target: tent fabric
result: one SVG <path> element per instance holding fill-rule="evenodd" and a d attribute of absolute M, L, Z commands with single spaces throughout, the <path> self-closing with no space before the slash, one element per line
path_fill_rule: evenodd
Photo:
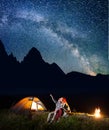
<path fill-rule="evenodd" d="M 47 110 L 43 103 L 38 99 L 40 98 L 34 97 L 26 97 L 22 99 L 11 108 L 11 110 L 12 110 L 16 112 L 30 111 L 34 111 L 32 110 L 37 111 L 43 111 Z"/>

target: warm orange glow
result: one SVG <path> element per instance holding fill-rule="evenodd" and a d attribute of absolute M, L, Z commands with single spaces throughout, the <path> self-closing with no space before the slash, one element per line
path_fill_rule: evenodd
<path fill-rule="evenodd" d="M 100 112 L 100 108 L 96 108 L 95 111 L 94 115 L 96 118 L 100 118 L 101 116 Z"/>
<path fill-rule="evenodd" d="M 43 110 L 43 107 L 42 106 L 38 104 L 38 110 Z"/>
<path fill-rule="evenodd" d="M 89 74 L 92 76 L 96 76 L 97 74 L 95 72 L 91 71 L 89 71 Z"/>

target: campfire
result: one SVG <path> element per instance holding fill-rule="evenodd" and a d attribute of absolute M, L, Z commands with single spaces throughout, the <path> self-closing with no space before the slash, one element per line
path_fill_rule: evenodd
<path fill-rule="evenodd" d="M 94 115 L 96 118 L 100 118 L 101 116 L 100 112 L 101 112 L 100 108 L 96 108 L 95 111 Z"/>

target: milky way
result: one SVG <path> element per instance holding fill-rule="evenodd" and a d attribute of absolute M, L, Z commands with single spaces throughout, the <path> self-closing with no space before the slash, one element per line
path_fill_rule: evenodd
<path fill-rule="evenodd" d="M 108 47 L 108 1 L 106 0 L 54 0 L 13 0 L 0 0 L 0 37 L 3 42 L 5 47 L 8 54 L 12 53 L 16 56 L 19 61 L 22 61 L 24 57 L 33 46 L 37 48 L 40 52 L 44 60 L 49 63 L 53 63 L 54 62 L 58 64 L 65 73 L 73 71 L 81 72 L 87 74 L 91 75 L 95 75 L 98 73 L 109 74 Z"/>

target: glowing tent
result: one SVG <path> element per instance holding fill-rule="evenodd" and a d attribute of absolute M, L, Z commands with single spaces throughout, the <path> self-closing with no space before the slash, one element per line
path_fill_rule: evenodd
<path fill-rule="evenodd" d="M 16 112 L 20 112 L 33 111 L 45 111 L 46 109 L 46 108 L 42 102 L 36 97 L 26 97 L 24 98 L 14 105 L 11 109 L 12 110 Z"/>

